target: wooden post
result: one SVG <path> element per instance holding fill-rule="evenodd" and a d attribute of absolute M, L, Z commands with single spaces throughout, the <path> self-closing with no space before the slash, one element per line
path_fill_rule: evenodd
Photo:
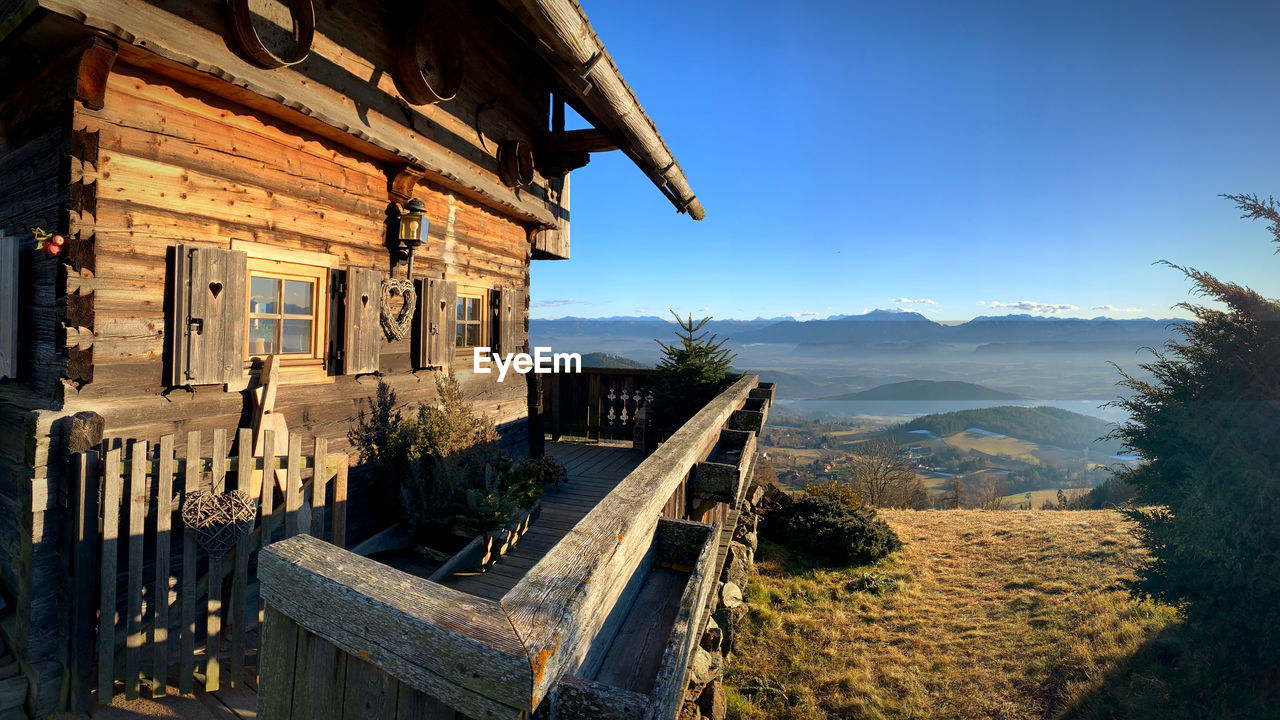
<path fill-rule="evenodd" d="M 75 474 L 75 526 L 76 540 L 73 571 L 75 584 L 74 606 L 71 631 L 70 703 L 72 712 L 88 713 L 92 708 L 91 692 L 92 688 L 91 668 L 93 661 L 93 641 L 95 634 L 95 601 L 97 583 L 98 513 L 99 482 L 101 477 L 100 456 L 97 451 L 87 451 L 76 455 Z"/>
<path fill-rule="evenodd" d="M 312 514 L 309 533 L 318 538 L 323 539 L 325 535 L 325 508 L 327 500 L 327 484 L 328 480 L 327 465 L 327 442 L 326 438 L 314 437 L 313 460 L 312 496 L 311 500 Z"/>
<path fill-rule="evenodd" d="M 305 531 L 303 526 L 302 509 L 301 467 L 301 434 L 294 433 L 289 436 L 288 447 L 285 496 L 286 526 L 285 537 L 291 537 Z"/>
<path fill-rule="evenodd" d="M 116 603 L 116 572 L 118 555 L 119 517 L 122 494 L 121 469 L 121 449 L 117 447 L 107 451 L 103 485 L 103 513 L 102 558 L 100 569 L 100 613 L 98 643 L 98 703 L 108 704 L 114 694 L 114 658 Z"/>
<path fill-rule="evenodd" d="M 545 452 L 545 432 L 543 418 L 543 392 L 544 380 L 535 373 L 525 373 L 527 388 L 529 446 L 530 456 L 534 458 L 542 458 Z"/>
<path fill-rule="evenodd" d="M 346 455 L 340 457 L 334 484 L 334 497 L 332 510 L 333 516 L 333 544 L 344 549 L 346 545 L 347 520 L 346 515 L 348 468 L 348 460 Z"/>
<path fill-rule="evenodd" d="M 179 664 L 179 690 L 184 694 L 191 694 L 194 688 L 196 615 L 197 589 L 197 546 L 194 532 L 184 528 L 181 597 L 181 644 Z M 183 477 L 183 500 L 190 493 L 199 489 L 201 440 L 199 431 L 188 432 Z"/>
<path fill-rule="evenodd" d="M 248 558 L 251 532 L 240 538 L 235 549 L 230 615 L 232 638 L 230 668 L 230 685 L 238 688 L 243 682 L 246 640 L 249 623 L 249 614 L 247 606 Z M 252 452 L 252 429 L 240 428 L 238 436 L 237 472 L 237 488 L 247 493 L 252 484 L 254 469 L 254 458 Z"/>
<path fill-rule="evenodd" d="M 146 485 L 147 454 L 148 446 L 147 441 L 133 441 L 130 445 L 131 461 L 128 488 L 128 511 L 129 543 L 127 600 L 128 614 L 126 644 L 125 683 L 126 698 L 131 700 L 139 697 L 141 660 L 144 637 L 142 621 L 143 567 L 145 523 L 149 498 Z"/>
<path fill-rule="evenodd" d="M 173 492 L 174 438 L 172 434 L 161 437 L 159 448 L 157 479 L 157 542 L 154 585 L 152 600 L 155 609 L 152 635 L 153 655 L 153 666 L 151 692 L 153 698 L 165 698 L 168 673 L 168 601 L 170 569 L 171 527 L 173 512 Z"/>

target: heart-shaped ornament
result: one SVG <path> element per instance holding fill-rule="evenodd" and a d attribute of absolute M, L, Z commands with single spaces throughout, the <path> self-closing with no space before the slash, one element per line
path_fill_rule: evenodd
<path fill-rule="evenodd" d="M 383 279 L 381 286 L 382 290 L 380 310 L 381 324 L 389 340 L 399 340 L 405 337 L 409 330 L 416 305 L 417 294 L 412 281 L 405 279 Z M 398 312 L 393 310 L 392 301 L 397 295 L 401 298 L 402 302 Z"/>
<path fill-rule="evenodd" d="M 221 557 L 253 529 L 257 514 L 256 502 L 251 496 L 240 490 L 217 494 L 201 490 L 187 493 L 181 512 L 184 526 L 195 534 L 197 543 L 212 557 Z"/>

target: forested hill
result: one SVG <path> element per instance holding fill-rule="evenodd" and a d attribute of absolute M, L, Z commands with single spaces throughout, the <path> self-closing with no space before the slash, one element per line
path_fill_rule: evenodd
<path fill-rule="evenodd" d="M 868 390 L 835 396 L 830 400 L 1016 400 L 1021 399 L 1018 395 L 967 382 L 950 381 L 910 380 L 875 387 Z"/>
<path fill-rule="evenodd" d="M 1112 425 L 1104 420 L 1052 407 L 1030 407 L 998 406 L 936 414 L 917 418 L 902 426 L 902 430 L 927 430 L 939 436 L 947 436 L 973 427 L 1041 444 L 1071 449 L 1090 447 L 1095 450 L 1119 451 L 1119 444 L 1115 441 L 1094 443 L 1110 431 Z"/>
<path fill-rule="evenodd" d="M 582 367 L 588 367 L 642 369 L 651 367 L 644 363 L 616 354 L 597 352 L 582 354 Z"/>

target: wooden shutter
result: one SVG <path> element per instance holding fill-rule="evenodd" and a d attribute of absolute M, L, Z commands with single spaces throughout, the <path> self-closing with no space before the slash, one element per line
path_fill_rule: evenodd
<path fill-rule="evenodd" d="M 418 317 L 418 344 L 417 363 L 418 367 L 447 367 L 452 364 L 455 356 L 457 285 L 455 281 L 433 278 L 421 280 L 418 290 L 422 300 Z"/>
<path fill-rule="evenodd" d="M 495 352 L 504 354 L 522 352 L 524 344 L 524 292 L 523 288 L 503 287 L 495 291 L 497 307 L 495 317 L 497 328 L 493 335 L 496 345 Z"/>
<path fill-rule="evenodd" d="M 19 313 L 18 301 L 19 261 L 18 242 L 17 238 L 9 237 L 0 232 L 0 377 L 16 378 L 17 374 L 17 328 Z"/>
<path fill-rule="evenodd" d="M 247 265 L 245 252 L 227 249 L 178 245 L 175 249 L 173 286 L 174 312 L 170 339 L 172 363 L 171 384 L 179 386 L 232 383 L 241 382 L 244 376 L 246 320 Z"/>
<path fill-rule="evenodd" d="M 380 311 L 382 274 L 373 268 L 348 268 L 346 288 L 344 347 L 344 373 L 350 374 L 378 372 L 380 351 Z"/>

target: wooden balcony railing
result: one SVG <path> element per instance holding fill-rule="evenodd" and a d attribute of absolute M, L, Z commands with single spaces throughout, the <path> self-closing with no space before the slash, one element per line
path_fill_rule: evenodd
<path fill-rule="evenodd" d="M 545 375 L 542 382 L 544 429 L 555 441 L 567 437 L 598 441 L 634 441 L 638 447 L 653 449 L 651 404 L 655 371 L 648 369 L 588 368 L 579 373 L 565 374 L 556 373 Z"/>
<path fill-rule="evenodd" d="M 528 718 L 551 697 L 551 720 L 618 718 L 672 720 L 680 708 L 690 660 L 705 626 L 723 554 L 722 512 L 711 512 L 708 502 L 728 508 L 738 505 L 754 458 L 754 439 L 772 398 L 772 387 L 747 374 L 710 402 L 625 477 L 498 600 L 480 598 L 398 570 L 304 535 L 267 546 L 260 558 L 261 593 L 267 604 L 261 659 L 259 717 L 265 720 L 304 720 L 332 716 L 336 706 L 344 717 L 388 717 Z"/>

